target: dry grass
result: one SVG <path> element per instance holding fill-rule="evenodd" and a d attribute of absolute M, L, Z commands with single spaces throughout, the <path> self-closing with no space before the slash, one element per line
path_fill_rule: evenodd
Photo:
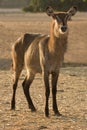
<path fill-rule="evenodd" d="M 36 32 L 49 34 L 50 20 L 50 18 L 44 14 L 33 14 L 17 13 L 19 14 L 13 13 L 3 13 L 5 14 L 0 13 L 0 130 L 86 130 L 87 128 L 87 65 L 86 67 L 87 61 L 87 13 L 78 13 L 72 20 L 69 24 L 70 32 L 69 37 L 69 41 L 68 50 L 65 57 L 65 63 L 69 63 L 70 66 L 66 66 L 66 67 L 61 69 L 58 86 L 57 99 L 59 106 L 59 108 L 60 112 L 64 115 L 61 117 L 56 117 L 53 115 L 52 106 L 52 95 L 50 96 L 50 100 L 49 104 L 50 108 L 50 118 L 48 119 L 44 117 L 44 102 L 45 98 L 44 93 L 44 88 L 41 76 L 37 75 L 32 85 L 31 90 L 31 94 L 35 105 L 37 109 L 37 113 L 31 113 L 29 109 L 28 108 L 22 89 L 21 84 L 25 76 L 25 71 L 23 71 L 22 75 L 21 75 L 18 87 L 16 98 L 16 111 L 11 111 L 10 108 L 10 104 L 12 93 L 12 73 L 13 73 L 10 69 L 11 60 L 10 53 L 11 47 L 14 41 L 21 35 L 22 35 L 27 32 Z"/>

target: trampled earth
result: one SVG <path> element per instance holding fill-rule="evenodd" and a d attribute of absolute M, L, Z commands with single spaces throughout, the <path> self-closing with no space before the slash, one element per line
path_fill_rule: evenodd
<path fill-rule="evenodd" d="M 60 72 L 59 80 L 57 88 L 57 100 L 60 112 L 62 113 L 62 117 L 58 117 L 54 116 L 54 114 L 52 110 L 52 95 L 51 93 L 49 102 L 50 112 L 50 117 L 48 118 L 47 119 L 44 115 L 44 104 L 45 100 L 44 87 L 43 81 L 41 75 L 38 74 L 32 84 L 31 89 L 30 88 L 32 98 L 37 109 L 37 113 L 32 113 L 28 108 L 28 107 L 24 94 L 23 95 L 22 85 L 21 85 L 25 77 L 26 73 L 25 69 L 20 78 L 17 91 L 16 98 L 16 108 L 15 112 L 10 110 L 10 105 L 12 94 L 13 72 L 11 69 L 11 57 L 10 53 L 12 44 L 14 44 L 15 40 L 25 33 L 38 33 L 49 34 L 50 23 L 51 19 L 44 13 L 39 13 L 35 14 L 29 13 L 24 13 L 20 11 L 16 13 L 16 12 L 9 11 L 11 12 L 0 12 L 0 130 L 87 130 L 87 13 L 80 13 L 78 12 L 75 17 L 72 18 L 72 21 L 69 22 L 69 27 L 70 31 L 69 35 L 68 48 L 65 58 L 64 64 Z"/>

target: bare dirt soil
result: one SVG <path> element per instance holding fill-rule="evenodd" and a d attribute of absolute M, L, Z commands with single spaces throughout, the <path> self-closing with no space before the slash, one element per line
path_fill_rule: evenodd
<path fill-rule="evenodd" d="M 65 56 L 65 63 L 63 67 L 61 68 L 58 85 L 57 94 L 57 100 L 60 112 L 62 113 L 62 117 L 58 117 L 54 116 L 54 114 L 52 110 L 52 93 L 50 96 L 49 106 L 50 108 L 50 117 L 48 118 L 47 119 L 44 115 L 44 102 L 45 100 L 44 87 L 41 75 L 38 74 L 35 79 L 30 89 L 32 98 L 37 109 L 37 113 L 31 113 L 31 112 L 28 108 L 28 106 L 22 90 L 22 86 L 21 84 L 23 81 L 26 73 L 25 69 L 23 72 L 20 78 L 17 91 L 16 98 L 16 108 L 15 112 L 10 110 L 10 105 L 12 94 L 13 73 L 11 69 L 11 58 L 10 53 L 12 44 L 14 44 L 14 42 L 17 38 L 25 33 L 40 33 L 49 34 L 50 23 L 51 19 L 44 13 L 39 14 L 23 13 L 22 12 L 17 10 L 17 14 L 15 10 L 15 12 L 10 11 L 0 12 L 0 130 L 87 130 L 87 13 L 80 13 L 78 12 L 76 16 L 71 19 L 73 20 L 69 22 L 69 27 L 70 31 L 69 35 L 68 48 L 67 52 Z"/>

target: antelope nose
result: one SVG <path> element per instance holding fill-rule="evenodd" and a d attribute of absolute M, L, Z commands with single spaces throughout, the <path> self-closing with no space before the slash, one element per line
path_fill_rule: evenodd
<path fill-rule="evenodd" d="M 67 26 L 62 26 L 61 28 L 62 32 L 65 32 L 67 30 Z"/>

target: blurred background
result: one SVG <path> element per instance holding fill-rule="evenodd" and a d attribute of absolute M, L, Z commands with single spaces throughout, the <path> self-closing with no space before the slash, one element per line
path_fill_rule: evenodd
<path fill-rule="evenodd" d="M 58 10 L 66 11 L 73 5 L 78 7 L 78 11 L 76 14 L 68 24 L 69 24 L 69 30 L 68 47 L 67 52 L 65 56 L 65 63 L 75 64 L 75 66 L 79 64 L 87 65 L 87 0 L 0 0 L 0 69 L 6 69 L 6 70 L 10 69 L 11 59 L 11 55 L 10 53 L 12 44 L 22 35 L 25 33 L 36 33 L 49 34 L 50 24 L 51 18 L 46 15 L 45 10 L 48 5 L 52 6 L 53 8 L 54 9 L 60 11 Z M 29 13 L 24 13 L 27 12 Z M 42 12 L 44 13 L 39 13 Z"/>
<path fill-rule="evenodd" d="M 50 5 L 51 6 L 56 9 L 60 10 L 64 10 L 69 9 L 72 5 L 76 5 L 77 6 L 79 11 L 87 11 L 87 0 L 0 0 L 0 8 L 21 8 L 25 11 L 37 12 L 41 12 L 45 11 L 46 6 Z"/>

